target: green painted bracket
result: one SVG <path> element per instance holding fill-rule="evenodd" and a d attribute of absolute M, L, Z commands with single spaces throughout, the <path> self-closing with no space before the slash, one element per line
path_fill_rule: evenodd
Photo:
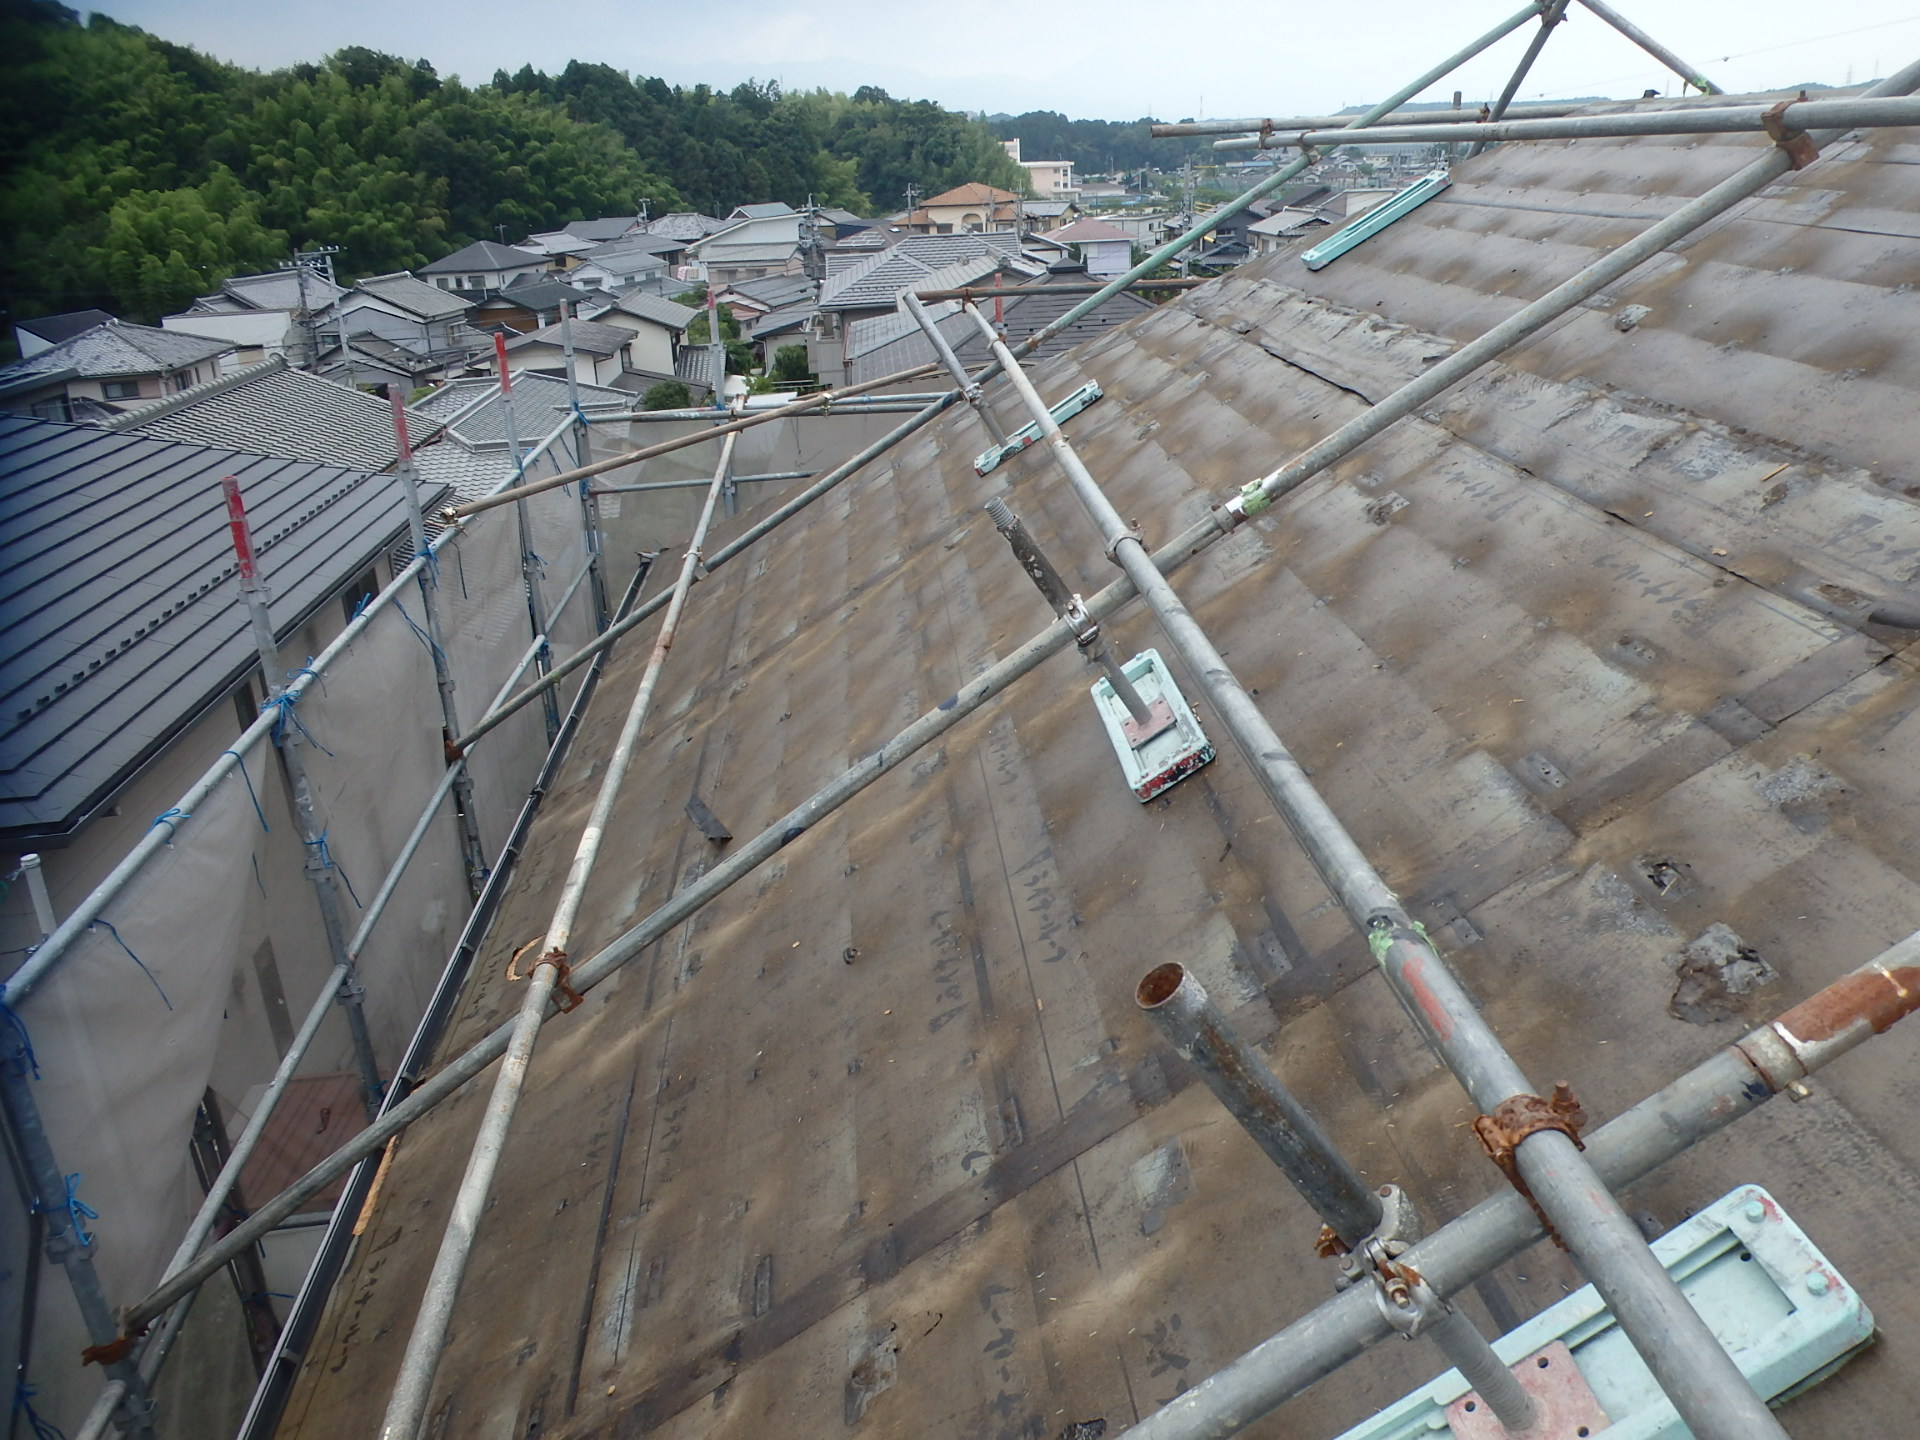
<path fill-rule="evenodd" d="M 1032 422 L 1018 431 L 1005 442 L 982 453 L 973 464 L 976 474 L 983 476 L 989 474 L 1007 459 L 1039 442 L 1042 437 L 1038 422 Z M 1061 425 L 1103 397 L 1103 391 L 1097 382 L 1089 382 L 1050 408 L 1055 424 Z"/>
<path fill-rule="evenodd" d="M 1449 186 L 1451 182 L 1446 170 L 1435 170 L 1386 201 L 1345 225 L 1321 242 L 1301 253 L 1301 258 L 1309 270 L 1318 270 L 1404 217 Z"/>

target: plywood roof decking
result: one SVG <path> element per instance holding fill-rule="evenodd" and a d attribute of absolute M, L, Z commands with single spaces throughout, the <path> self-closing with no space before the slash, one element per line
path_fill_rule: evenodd
<path fill-rule="evenodd" d="M 1311 1216 L 1134 1011 L 1134 980 L 1166 957 L 1194 966 L 1373 1180 L 1402 1181 L 1437 1225 L 1499 1183 L 1463 1127 L 1470 1115 L 1234 754 L 1143 808 L 1120 786 L 1073 657 L 1061 656 L 802 838 L 546 1031 L 439 1373 L 437 1435 L 1047 1437 L 1099 1416 L 1115 1433 L 1326 1297 Z M 1920 242 L 1835 225 L 1833 216 L 1912 211 L 1919 179 L 1893 136 L 1830 156 L 1340 465 L 1178 575 L 1176 584 L 1365 848 L 1437 937 L 1535 1082 L 1567 1078 L 1601 1119 L 1920 924 L 1914 767 L 1920 700 L 1905 634 L 1859 625 L 1858 596 L 1904 586 L 1917 557 L 1910 304 Z M 1045 611 L 979 507 L 1005 493 L 1072 578 L 1091 589 L 1110 575 L 1088 521 L 1038 452 L 978 480 L 979 420 L 958 411 L 698 587 L 662 684 L 652 734 L 578 927 L 583 954 L 650 910 L 714 856 L 680 807 L 695 792 L 739 835 L 751 834 L 1040 627 Z M 1282 257 L 1190 294 L 1035 371 L 1050 399 L 1096 377 L 1108 397 L 1069 426 L 1084 459 L 1151 539 L 1165 536 L 1636 227 L 1596 212 L 1674 203 L 1737 168 L 1755 141 L 1504 147 L 1460 168 L 1453 191 L 1316 276 Z M 1900 1433 L 1920 1400 L 1920 1305 L 1886 1257 L 1910 1250 L 1901 1215 L 1920 1180 L 1920 1040 L 1895 1031 L 1822 1076 L 1809 1103 L 1768 1108 L 1629 1192 L 1629 1207 L 1663 1224 L 1746 1180 L 1771 1186 L 1880 1316 L 1881 1344 L 1784 1412 L 1801 1438 Z M 303 1440 L 374 1431 L 490 1078 L 406 1136 L 280 1429 Z M 542 928 L 646 647 L 613 666 L 474 979 L 450 1053 L 509 1011 L 506 956 Z M 1668 1014 L 1678 947 L 1719 921 L 1780 972 L 1736 1017 L 1702 1027 Z M 1389 1343 L 1248 1433 L 1327 1436 L 1441 1367 L 1424 1348 Z M 1468 1308 L 1504 1327 L 1579 1283 L 1563 1255 L 1540 1246 L 1477 1287 Z M 1777 304 L 1724 340 L 1725 310 L 1785 265 Z M 1125 650 L 1158 641 L 1151 620 L 1131 611 L 1112 628 Z M 1853 323 L 1814 345 L 1837 304 Z"/>

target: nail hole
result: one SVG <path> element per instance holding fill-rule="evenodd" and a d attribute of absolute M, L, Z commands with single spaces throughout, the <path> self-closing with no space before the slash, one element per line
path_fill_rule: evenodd
<path fill-rule="evenodd" d="M 1584 1425 L 1579 1427 L 1576 1432 L 1577 1436 L 1583 1440 L 1591 1434 L 1590 1428 Z"/>
<path fill-rule="evenodd" d="M 1739 1259 L 1744 1262 L 1750 1262 L 1753 1258 L 1750 1252 L 1742 1251 L 1739 1256 Z"/>
<path fill-rule="evenodd" d="M 1465 1411 L 1470 1413 L 1476 1411 L 1477 1407 L 1476 1402 L 1469 1400 L 1463 1407 Z"/>
<path fill-rule="evenodd" d="M 1540 1356 L 1536 1361 L 1538 1368 L 1544 1369 L 1549 1367 L 1550 1362 L 1547 1356 Z"/>

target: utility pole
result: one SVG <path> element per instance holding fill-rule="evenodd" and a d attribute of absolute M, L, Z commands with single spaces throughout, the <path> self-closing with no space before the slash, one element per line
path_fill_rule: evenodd
<path fill-rule="evenodd" d="M 332 257 L 341 252 L 341 247 L 328 245 L 296 251 L 291 260 L 277 262 L 276 269 L 295 272 L 298 281 L 302 323 L 308 337 L 309 353 L 308 368 L 317 373 L 319 367 L 320 339 L 319 323 L 310 306 L 308 286 L 309 274 L 317 275 L 326 281 L 330 290 L 337 288 Z M 347 367 L 350 384 L 356 383 L 347 346 L 345 314 L 337 314 L 337 332 L 342 362 Z"/>

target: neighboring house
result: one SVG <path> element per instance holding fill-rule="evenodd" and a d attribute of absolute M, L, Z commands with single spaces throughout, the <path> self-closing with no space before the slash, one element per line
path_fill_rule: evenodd
<path fill-rule="evenodd" d="M 1022 206 L 1021 196 L 978 182 L 969 182 L 927 199 L 907 216 L 906 227 L 919 234 L 951 234 L 964 232 L 1013 231 L 1020 227 Z"/>
<path fill-rule="evenodd" d="M 594 247 L 598 242 L 560 230 L 529 235 L 516 243 L 515 248 L 548 257 L 550 271 L 560 274 L 578 263 L 580 255 Z"/>
<path fill-rule="evenodd" d="M 1072 246 L 1089 276 L 1102 279 L 1125 273 L 1132 265 L 1132 238 L 1127 232 L 1096 218 L 1083 218 L 1050 233 L 1047 238 L 1055 244 Z"/>
<path fill-rule="evenodd" d="M 876 221 L 856 216 L 846 210 L 838 208 L 822 208 L 813 212 L 815 232 L 820 238 L 828 243 L 839 243 L 876 226 Z"/>
<path fill-rule="evenodd" d="M 241 450 L 375 472 L 390 470 L 397 462 L 397 446 L 389 402 L 289 367 L 278 358 L 218 379 L 109 422 L 104 428 L 115 432 Z M 424 444 L 438 427 L 429 423 L 413 431 L 414 442 Z"/>
<path fill-rule="evenodd" d="M 185 313 L 161 317 L 161 327 L 167 331 L 225 341 L 234 347 L 231 353 L 219 359 L 222 370 L 229 373 L 261 363 L 270 358 L 302 359 L 308 349 L 304 332 L 293 312 L 282 310 L 261 310 L 230 313 Z"/>
<path fill-rule="evenodd" d="M 16 322 L 14 329 L 15 340 L 21 359 L 27 359 L 77 335 L 117 318 L 96 308 Z"/>
<path fill-rule="evenodd" d="M 797 273 L 803 268 L 802 214 L 781 202 L 741 206 L 729 215 L 726 227 L 687 246 L 690 261 L 700 267 L 709 285 L 726 285 L 771 274 Z"/>
<path fill-rule="evenodd" d="M 1312 209 L 1286 206 L 1249 226 L 1246 232 L 1254 255 L 1267 255 L 1288 247 L 1311 231 L 1341 224 L 1344 218 L 1334 206 L 1328 206 Z"/>
<path fill-rule="evenodd" d="M 913 317 L 897 312 L 863 319 L 848 328 L 846 340 L 846 383 L 861 383 L 939 358 Z M 1000 323 L 1011 342 L 1023 341 L 1085 298 L 1084 292 L 1060 288 L 1086 282 L 1089 274 L 1078 265 L 1059 265 L 1040 278 L 1021 284 L 1022 294 L 1000 301 Z M 1043 344 L 1035 354 L 1043 360 L 1154 309 L 1152 302 L 1132 292 L 1120 292 Z M 963 363 L 973 369 L 985 364 L 991 356 L 976 324 L 962 312 L 958 301 L 929 303 L 936 324 Z"/>
<path fill-rule="evenodd" d="M 806 276 L 781 274 L 761 277 L 721 287 L 715 294 L 715 303 L 728 306 L 743 327 L 766 316 L 775 310 L 805 304 L 813 300 L 817 289 L 816 282 Z"/>
<path fill-rule="evenodd" d="M 650 221 L 643 227 L 646 233 L 657 238 L 669 238 L 691 243 L 726 228 L 729 222 L 696 212 L 673 212 Z"/>
<path fill-rule="evenodd" d="M 229 700 L 259 661 L 235 569 L 219 481 L 234 476 L 245 494 L 261 569 L 272 585 L 277 636 L 308 629 L 295 653 L 318 648 L 347 622 L 340 598 L 383 582 L 375 563 L 407 534 L 406 503 L 393 477 L 350 468 L 15 416 L 0 418 L 0 502 L 12 520 L 0 538 L 0 749 L 0 849 L 48 851 L 49 881 L 61 890 L 60 871 L 100 868 L 99 848 L 122 852 L 252 718 L 257 696 L 241 694 L 238 712 Z M 143 793 L 125 823 L 84 834 L 138 782 Z M 445 493 L 437 488 L 422 497 L 431 506 Z"/>
<path fill-rule="evenodd" d="M 660 327 L 650 325 L 646 334 L 623 325 L 580 320 L 564 328 L 556 324 L 506 341 L 512 369 L 565 375 L 567 348 L 572 347 L 574 377 L 580 382 L 636 391 L 673 376 L 671 344 L 667 347 L 666 364 L 659 364 Z"/>
<path fill-rule="evenodd" d="M 58 420 L 107 418 L 214 379 L 219 372 L 218 359 L 234 348 L 225 341 L 111 320 L 43 350 L 32 357 L 0 369 L 0 412 Z"/>
<path fill-rule="evenodd" d="M 633 293 L 618 298 L 598 308 L 589 308 L 582 318 L 594 325 L 631 330 L 634 336 L 627 352 L 632 367 L 642 373 L 663 378 L 674 374 L 676 356 L 687 328 L 700 311 L 656 296 Z"/>
<path fill-rule="evenodd" d="M 468 350 L 467 312 L 473 304 L 461 296 L 455 296 L 402 270 L 388 275 L 368 275 L 318 317 L 323 344 L 345 330 L 349 341 L 372 335 L 423 357 L 448 357 Z"/>
<path fill-rule="evenodd" d="M 478 241 L 417 269 L 418 276 L 438 289 L 474 291 L 503 289 L 517 276 L 542 274 L 550 268 L 548 256 L 489 241 Z"/>
<path fill-rule="evenodd" d="M 567 283 L 581 289 L 615 291 L 663 282 L 669 279 L 671 265 L 685 252 L 686 243 L 672 238 L 636 234 L 596 245 L 581 254 L 578 263 L 567 273 Z"/>
<path fill-rule="evenodd" d="M 323 309 L 344 293 L 343 289 L 312 271 L 285 270 L 254 275 L 228 277 L 214 293 L 193 300 L 187 314 L 227 314 L 251 311 L 282 311 L 296 314 Z"/>
<path fill-rule="evenodd" d="M 1079 217 L 1081 212 L 1078 206 L 1069 200 L 1028 200 L 1022 204 L 1026 223 L 1024 228 L 1030 233 L 1048 232 L 1070 223 Z"/>
<path fill-rule="evenodd" d="M 495 379 L 479 377 L 450 381 L 409 408 L 409 424 L 415 436 L 427 436 L 416 451 L 415 468 L 423 481 L 449 485 L 464 498 L 475 498 L 491 490 L 512 473 L 513 465 L 505 411 Z M 572 412 L 573 395 L 562 376 L 514 370 L 512 392 L 515 439 L 523 451 L 538 443 Z M 582 413 L 588 416 L 627 413 L 635 404 L 631 391 L 579 384 L 575 388 Z"/>
<path fill-rule="evenodd" d="M 477 330 L 493 330 L 503 327 L 517 333 L 527 333 L 560 320 L 561 305 L 579 306 L 596 298 L 592 291 L 579 288 L 556 277 L 522 278 L 504 289 L 490 294 L 472 306 L 466 324 Z"/>

